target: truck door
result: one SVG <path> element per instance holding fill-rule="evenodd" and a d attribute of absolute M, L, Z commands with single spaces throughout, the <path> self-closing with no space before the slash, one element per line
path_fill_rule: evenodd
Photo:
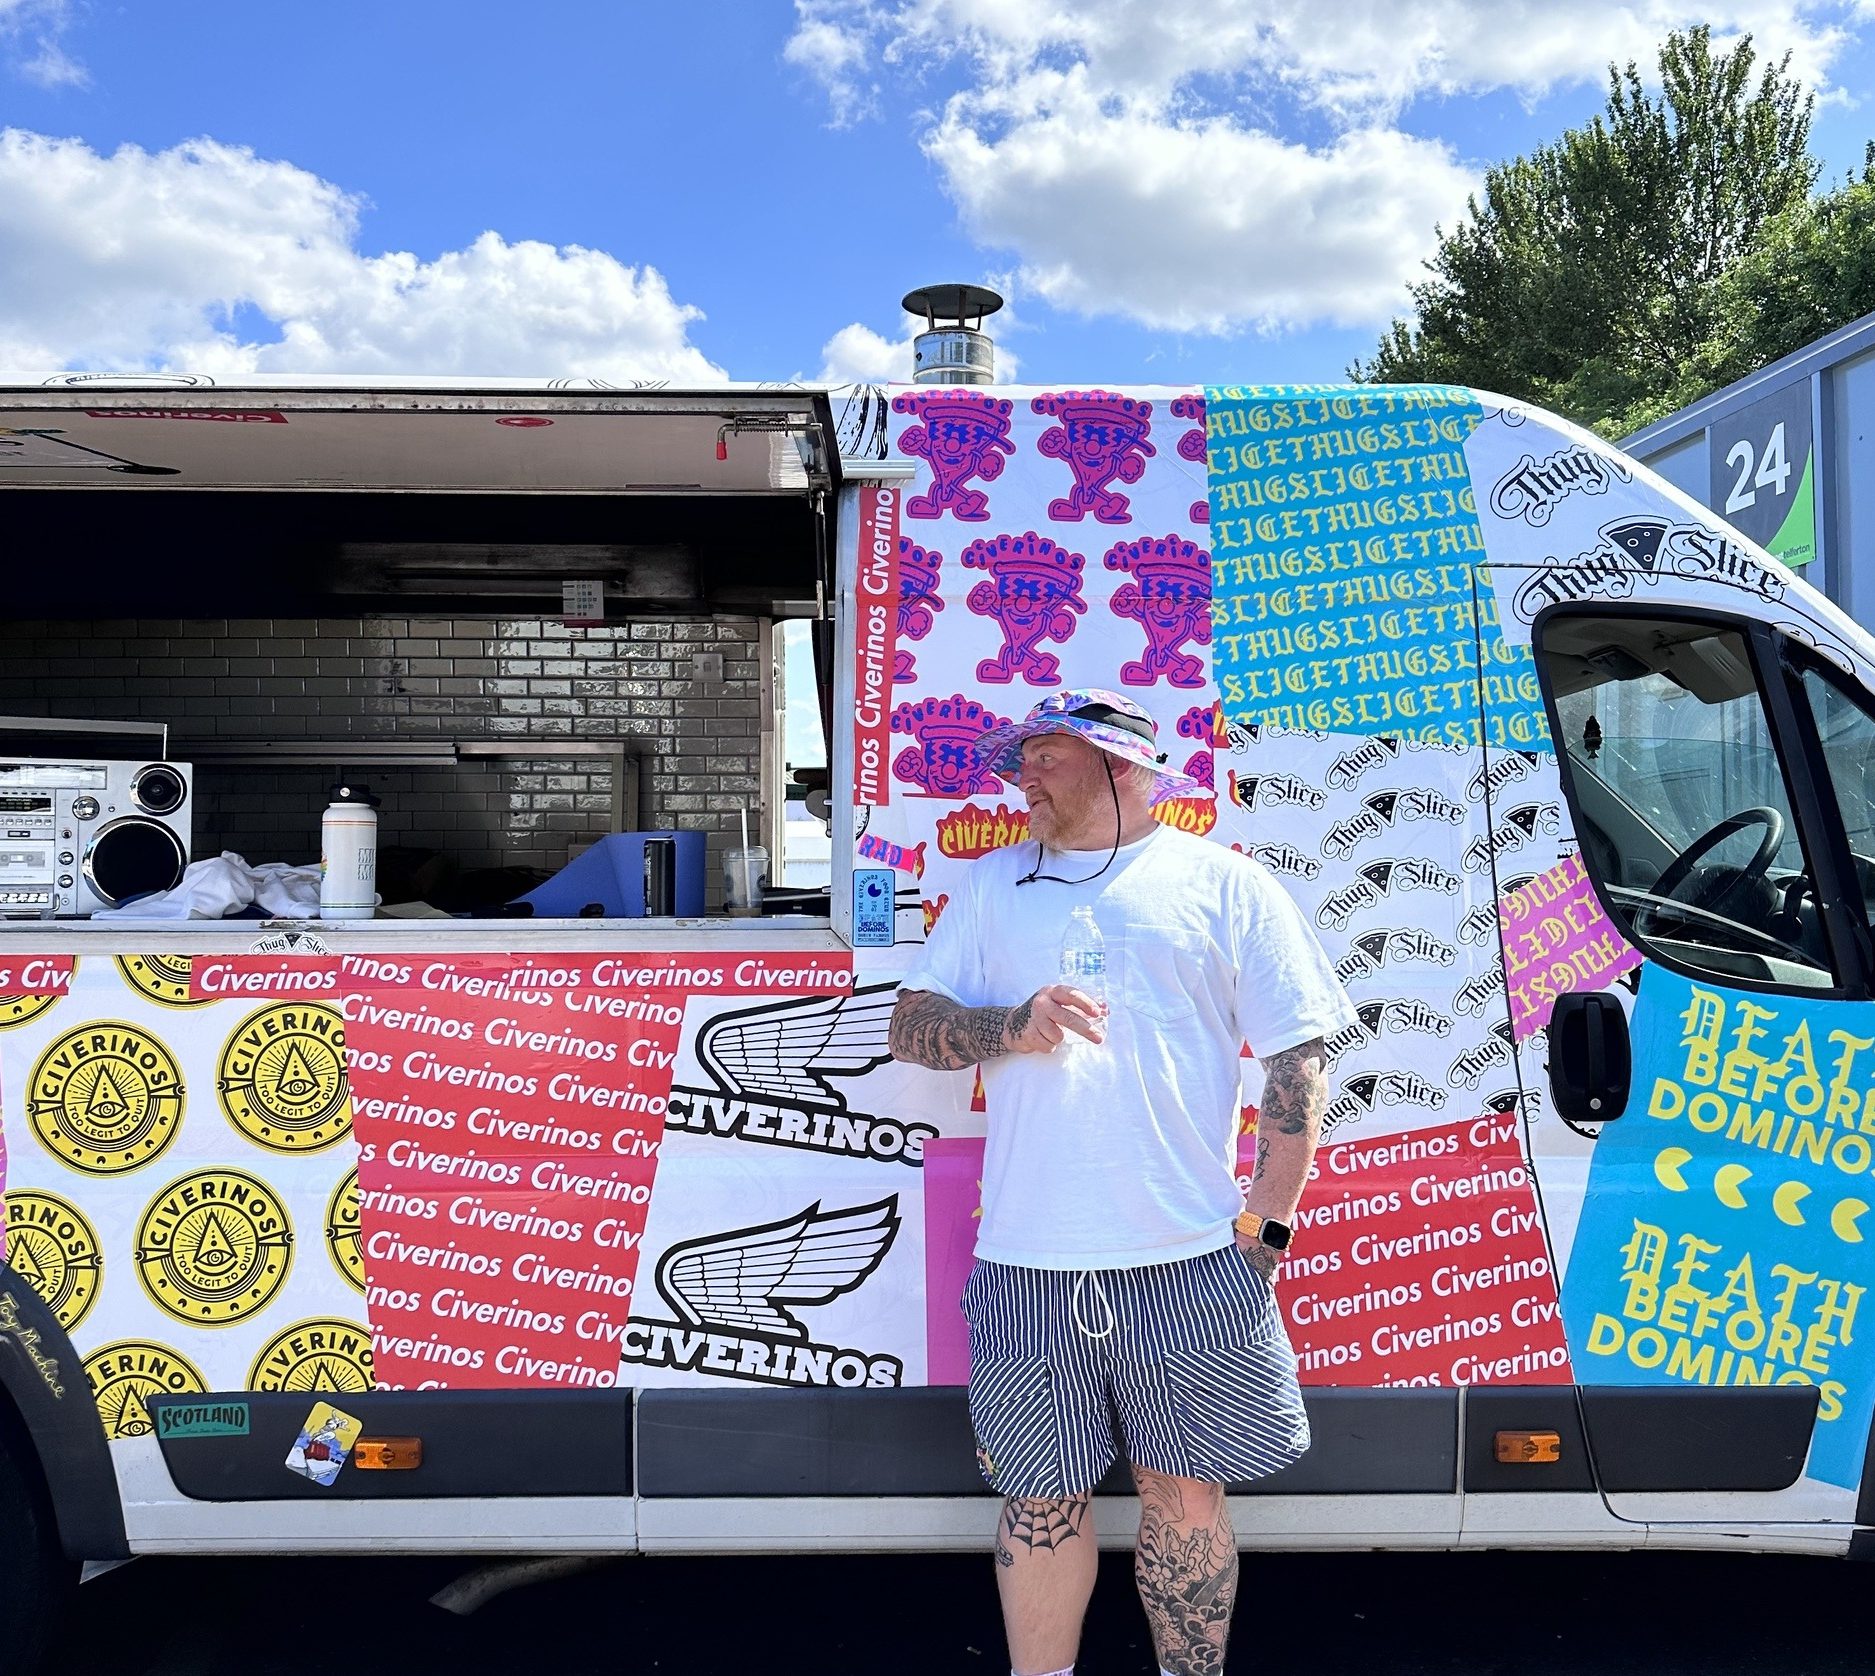
<path fill-rule="evenodd" d="M 1855 1521 L 1875 1397 L 1875 1002 L 1871 1002 L 1868 903 L 1875 898 L 1875 716 L 1864 653 L 1838 646 L 1792 603 L 1771 611 L 1766 589 L 1662 583 L 1657 569 L 1605 567 L 1592 589 L 1536 567 L 1484 566 L 1480 589 L 1526 623 L 1554 753 L 1493 753 L 1485 771 L 1493 831 L 1516 820 L 1545 781 L 1564 799 L 1573 852 L 1539 875 L 1498 865 L 1498 935 L 1539 1192 L 1562 1279 L 1563 1318 L 1590 1456 L 1609 1508 L 1634 1521 Z"/>

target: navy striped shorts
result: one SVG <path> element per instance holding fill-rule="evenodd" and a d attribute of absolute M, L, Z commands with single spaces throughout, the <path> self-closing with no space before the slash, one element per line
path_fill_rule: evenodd
<path fill-rule="evenodd" d="M 1091 1491 L 1119 1456 L 1149 1470 L 1216 1483 L 1236 1483 L 1265 1476 L 1301 1457 L 1311 1442 L 1291 1348 L 1271 1286 L 1234 1244 L 1212 1253 L 1158 1265 L 1098 1271 L 1048 1270 L 978 1261 L 962 1293 L 972 1359 L 969 1403 L 980 1469 L 991 1486 L 1006 1496 L 1059 1498 Z"/>

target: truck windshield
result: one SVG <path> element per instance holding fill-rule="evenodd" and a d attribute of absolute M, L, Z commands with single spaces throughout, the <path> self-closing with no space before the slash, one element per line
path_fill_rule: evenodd
<path fill-rule="evenodd" d="M 1586 615 L 1555 618 L 1544 630 L 1539 657 L 1556 702 L 1566 771 L 1576 803 L 1584 860 L 1633 942 L 1701 972 L 1802 988 L 1830 987 L 1834 981 L 1804 845 L 1745 639 L 1731 628 L 1675 620 Z"/>

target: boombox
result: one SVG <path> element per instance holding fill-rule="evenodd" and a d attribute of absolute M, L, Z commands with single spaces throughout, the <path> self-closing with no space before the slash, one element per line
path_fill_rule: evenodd
<path fill-rule="evenodd" d="M 180 881 L 190 859 L 192 786 L 191 765 L 167 761 L 0 760 L 0 917 L 84 917 L 142 895 L 170 889 Z"/>

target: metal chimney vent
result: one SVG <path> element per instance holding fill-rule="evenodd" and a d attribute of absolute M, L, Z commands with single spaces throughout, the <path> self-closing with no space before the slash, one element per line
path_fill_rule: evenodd
<path fill-rule="evenodd" d="M 994 383 L 994 351 L 992 339 L 982 331 L 982 321 L 1002 307 L 1004 298 L 986 287 L 968 284 L 947 284 L 921 288 L 908 293 L 901 302 L 905 312 L 925 317 L 927 329 L 914 337 L 914 383 L 984 385 Z"/>

